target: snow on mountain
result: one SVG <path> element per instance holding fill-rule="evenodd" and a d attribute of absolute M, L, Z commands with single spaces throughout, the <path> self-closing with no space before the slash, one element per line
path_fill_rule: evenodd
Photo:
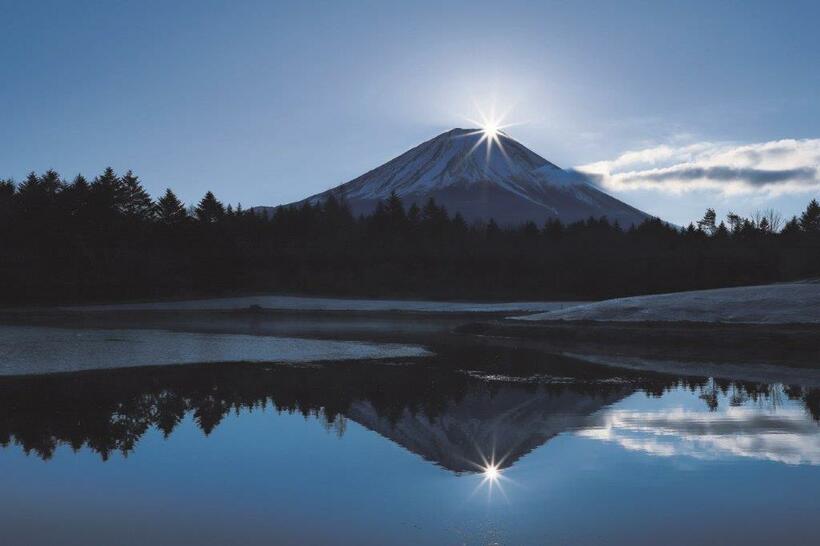
<path fill-rule="evenodd" d="M 479 143 L 482 134 L 474 130 L 454 129 L 420 145 L 379 167 L 342 186 L 346 197 L 350 199 L 386 199 L 394 190 L 400 197 L 404 197 L 438 191 L 462 182 L 468 185 L 486 181 L 492 181 L 509 191 L 526 198 L 530 191 L 539 189 L 543 181 L 541 171 L 535 171 L 544 168 L 560 171 L 558 168 L 503 134 L 498 134 L 507 158 L 497 146 L 492 146 L 488 155 L 486 143 Z"/>
<path fill-rule="evenodd" d="M 507 468 L 531 451 L 563 432 L 584 428 L 592 414 L 632 393 L 634 388 L 627 386 L 594 396 L 570 389 L 560 392 L 535 391 L 525 386 L 505 383 L 491 390 L 471 391 L 461 398 L 450 402 L 433 418 L 423 413 L 406 410 L 397 419 L 381 415 L 369 401 L 357 401 L 345 412 L 346 417 L 402 446 L 406 449 L 453 472 L 475 473 L 481 471 L 482 458 L 491 459 L 494 455 L 499 468 Z"/>
<path fill-rule="evenodd" d="M 377 168 L 333 189 L 307 198 L 306 202 L 319 203 L 332 194 L 344 197 L 354 213 L 370 213 L 379 201 L 386 199 L 394 192 L 408 204 L 415 203 L 421 206 L 431 197 L 444 206 L 452 213 L 459 212 L 469 221 L 494 219 L 500 224 L 519 224 L 529 220 L 540 223 L 552 217 L 568 222 L 604 216 L 625 226 L 643 221 L 648 215 L 600 191 L 576 173 L 561 169 L 503 133 L 498 133 L 497 140 L 485 138 L 479 129 L 453 129 L 419 145 Z"/>

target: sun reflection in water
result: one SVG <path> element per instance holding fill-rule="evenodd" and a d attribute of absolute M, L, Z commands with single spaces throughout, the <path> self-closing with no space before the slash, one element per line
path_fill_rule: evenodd
<path fill-rule="evenodd" d="M 488 501 L 492 499 L 494 491 L 497 490 L 504 498 L 508 503 L 509 500 L 504 489 L 504 482 L 511 481 L 504 474 L 502 467 L 504 456 L 500 459 L 496 460 L 494 455 L 488 459 L 481 454 L 481 463 L 473 463 L 478 471 L 477 474 L 481 479 L 472 494 L 471 497 L 483 489 L 486 489 Z"/>
<path fill-rule="evenodd" d="M 500 475 L 500 470 L 497 465 L 488 465 L 484 470 L 484 476 L 487 481 L 495 481 L 499 479 Z"/>

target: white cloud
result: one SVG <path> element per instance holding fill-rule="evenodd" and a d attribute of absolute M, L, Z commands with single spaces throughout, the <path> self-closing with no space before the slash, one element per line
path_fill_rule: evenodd
<path fill-rule="evenodd" d="M 763 194 L 769 196 L 817 191 L 820 187 L 820 139 L 787 139 L 761 143 L 741 145 L 735 143 L 705 142 L 676 146 L 664 145 L 626 152 L 614 159 L 580 166 L 576 170 L 587 174 L 603 187 L 611 191 L 651 190 L 675 194 L 696 190 L 707 190 L 726 195 L 749 194 Z"/>
<path fill-rule="evenodd" d="M 649 411 L 612 410 L 599 414 L 597 423 L 575 433 L 580 436 L 606 442 L 613 442 L 630 451 L 637 451 L 660 457 L 686 456 L 701 459 L 719 459 L 727 457 L 738 457 L 772 461 L 796 465 L 820 465 L 820 436 L 817 432 L 817 425 L 800 409 L 781 409 L 775 414 L 768 414 L 748 408 L 731 407 L 724 411 L 715 413 L 683 410 Z"/>

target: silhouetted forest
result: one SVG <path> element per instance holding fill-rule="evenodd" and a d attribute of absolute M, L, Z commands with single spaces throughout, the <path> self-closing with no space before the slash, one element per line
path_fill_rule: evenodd
<path fill-rule="evenodd" d="M 262 291 L 359 296 L 419 297 L 445 299 L 573 298 L 584 299 L 783 281 L 820 275 L 820 206 L 814 199 L 800 217 L 784 222 L 772 211 L 749 219 L 730 214 L 724 223 L 710 209 L 697 224 L 680 229 L 656 219 L 625 228 L 599 217 L 566 226 L 554 220 L 542 226 L 529 223 L 516 227 L 502 227 L 493 222 L 468 225 L 459 214 L 451 214 L 431 200 L 423 207 L 407 207 L 394 195 L 367 217 L 354 217 L 341 199 L 330 197 L 325 203 L 281 208 L 268 217 L 220 202 L 211 192 L 188 208 L 170 190 L 154 201 L 130 171 L 120 176 L 109 168 L 91 182 L 80 176 L 68 183 L 52 170 L 41 175 L 31 174 L 20 184 L 0 180 L 0 302 L 67 301 L 207 295 Z"/>
<path fill-rule="evenodd" d="M 549 369 L 559 382 L 515 381 L 516 377 L 532 379 L 534 373 L 544 373 L 544 355 L 534 351 L 477 347 L 462 349 L 443 349 L 433 359 L 404 366 L 374 362 L 365 367 L 356 362 L 337 362 L 309 367 L 234 363 L 229 366 L 214 364 L 139 368 L 0 378 L 0 446 L 16 445 L 47 460 L 61 444 L 76 450 L 87 448 L 106 459 L 116 451 L 126 455 L 136 449 L 139 439 L 151 429 L 158 429 L 167 437 L 189 415 L 206 436 L 231 412 L 271 410 L 316 417 L 329 429 L 343 435 L 346 416 L 356 402 L 366 402 L 379 416 L 394 424 L 406 413 L 434 419 L 447 416 L 448 408 L 458 404 L 469 394 L 480 390 L 493 395 L 504 389 L 517 391 L 525 401 L 538 391 L 554 396 L 569 392 L 592 398 L 605 398 L 611 393 L 626 396 L 642 389 L 651 398 L 682 386 L 697 394 L 711 411 L 717 411 L 722 394 L 732 406 L 754 401 L 777 407 L 784 399 L 799 400 L 816 422 L 820 417 L 820 390 L 696 378 L 678 379 L 665 375 L 614 369 L 559 356 L 550 356 Z M 469 361 L 471 374 L 458 369 Z M 481 379 L 483 375 L 495 377 L 494 382 Z M 511 381 L 498 381 L 499 376 L 511 377 Z"/>

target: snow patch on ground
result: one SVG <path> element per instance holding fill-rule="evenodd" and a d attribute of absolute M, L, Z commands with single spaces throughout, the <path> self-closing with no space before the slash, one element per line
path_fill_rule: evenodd
<path fill-rule="evenodd" d="M 419 346 L 387 343 L 372 343 L 262 336 L 171 332 L 159 330 L 95 330 L 18 326 L 0 326 L 0 376 L 49 373 L 142 366 L 220 362 L 263 362 L 292 363 L 334 360 L 348 360 L 429 356 L 429 352 Z"/>
<path fill-rule="evenodd" d="M 391 312 L 449 313 L 539 313 L 576 305 L 578 302 L 518 302 L 496 303 L 445 302 L 411 300 L 351 299 L 286 296 L 278 296 L 274 295 L 180 301 L 80 306 L 62 308 L 75 311 L 152 311 L 191 310 L 240 310 L 255 306 L 270 310 L 297 311 L 346 311 Z"/>
<path fill-rule="evenodd" d="M 531 315 L 511 317 L 518 320 L 537 321 L 567 320 L 622 321 L 629 322 L 674 321 L 781 324 L 790 323 L 820 323 L 820 282 L 798 282 L 755 286 L 684 292 L 614 299 Z"/>

